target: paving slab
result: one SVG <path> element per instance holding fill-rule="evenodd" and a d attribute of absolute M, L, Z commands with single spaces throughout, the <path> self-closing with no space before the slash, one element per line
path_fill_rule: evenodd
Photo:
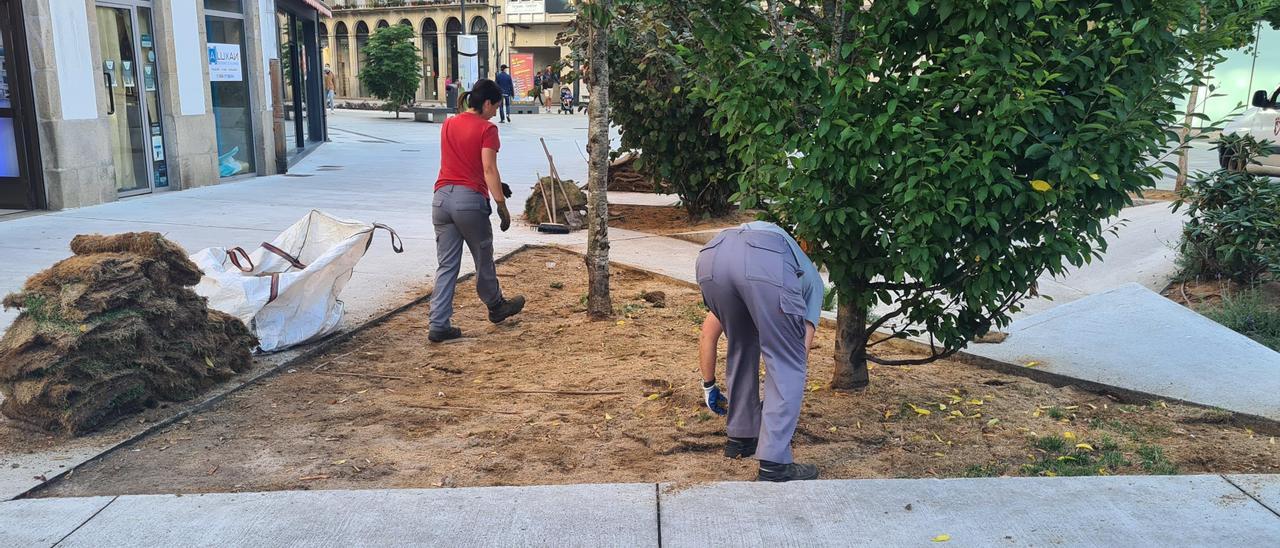
<path fill-rule="evenodd" d="M 596 484 L 590 485 L 448 489 L 344 491 L 304 491 L 237 494 L 122 496 L 64 541 L 61 546 L 200 546 L 221 547 L 244 546 L 411 546 L 657 546 L 657 494 L 654 484 Z"/>
<path fill-rule="evenodd" d="M 692 487 L 661 495 L 661 526 L 664 547 L 756 546 L 1274 546 L 1280 537 L 1280 518 L 1217 475 L 1200 476 L 1049 478 L 995 478 L 940 480 L 836 480 L 780 484 L 726 483 Z M 950 536 L 946 544 L 930 542 L 941 534 Z"/>
<path fill-rule="evenodd" d="M 1280 517 L 1280 475 L 1262 474 L 1253 474 L 1251 475 L 1227 475 L 1227 479 Z"/>
<path fill-rule="evenodd" d="M 68 499 L 40 499 L 13 501 L 0 503 L 0 546 L 12 547 L 45 546 L 52 546 L 87 521 L 111 502 L 114 497 L 106 496 Z"/>
<path fill-rule="evenodd" d="M 1033 362 L 1044 371 L 1116 387 L 1196 403 L 1280 421 L 1280 354 L 1137 284 L 1128 284 L 1013 322 L 1006 330 L 1011 336 L 1002 344 L 972 345 L 967 352 L 1003 362 L 1022 365 Z"/>

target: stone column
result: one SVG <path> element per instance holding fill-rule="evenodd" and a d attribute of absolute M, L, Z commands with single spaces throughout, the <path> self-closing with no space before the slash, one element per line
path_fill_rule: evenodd
<path fill-rule="evenodd" d="M 108 135 L 108 98 L 103 85 L 95 8 L 93 0 L 23 0 L 23 21 L 19 22 L 26 27 L 35 110 L 35 123 L 39 136 L 39 147 L 48 208 L 54 210 L 109 202 L 117 199 Z M 88 65 L 75 63 L 86 57 L 90 60 Z M 67 63 L 59 67 L 59 57 Z"/>
<path fill-rule="evenodd" d="M 202 3 L 186 4 L 155 2 L 152 14 L 159 86 L 161 121 L 165 137 L 165 158 L 171 190 L 178 190 L 216 184 L 219 179 L 216 125 L 209 84 L 206 31 Z"/>

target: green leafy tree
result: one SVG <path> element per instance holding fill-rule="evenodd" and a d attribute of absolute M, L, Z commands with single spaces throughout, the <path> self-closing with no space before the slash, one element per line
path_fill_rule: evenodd
<path fill-rule="evenodd" d="M 743 164 L 744 205 L 757 203 L 809 245 L 811 255 L 827 268 L 839 294 L 835 388 L 853 388 L 867 383 L 866 361 L 894 365 L 923 363 L 951 355 L 991 328 L 1006 325 L 1042 273 L 1063 274 L 1068 265 L 1083 265 L 1106 250 L 1107 220 L 1131 203 L 1130 192 L 1153 186 L 1165 166 L 1153 162 L 1176 135 L 1181 98 L 1217 55 L 1188 47 L 1197 40 L 1218 40 L 1256 18 L 1257 1 L 1227 0 L 1239 15 L 1217 26 L 1200 25 L 1200 1 L 1182 0 L 1100 2 L 1092 0 L 875 0 L 696 0 L 684 3 L 698 46 L 682 48 L 681 59 L 696 69 L 695 95 L 713 105 L 712 121 Z M 885 359 L 872 353 L 883 341 L 906 336 L 927 336 L 933 353 L 921 359 Z M 884 311 L 869 322 L 870 310 Z"/>
<path fill-rule="evenodd" d="M 704 99 L 692 96 L 684 84 L 694 76 L 684 73 L 689 68 L 673 55 L 676 45 L 692 46 L 694 40 L 688 20 L 677 5 L 666 3 L 646 7 L 624 2 L 617 5 L 612 18 L 608 61 L 611 68 L 610 95 L 616 99 L 609 104 L 612 121 L 620 130 L 621 149 L 643 151 L 635 165 L 640 173 L 655 180 L 668 182 L 691 217 L 706 215 L 723 216 L 732 210 L 731 198 L 738 189 L 737 177 L 741 169 L 737 159 L 728 153 L 728 144 L 715 129 L 707 113 L 712 106 Z M 576 52 L 585 50 L 582 33 L 569 32 L 562 41 Z"/>
<path fill-rule="evenodd" d="M 383 110 L 394 111 L 398 119 L 402 108 L 412 103 L 421 81 L 420 55 L 418 49 L 412 42 L 414 31 L 410 26 L 392 25 L 375 31 L 369 39 L 366 47 L 367 59 L 358 76 L 368 91 L 375 97 L 384 100 Z"/>

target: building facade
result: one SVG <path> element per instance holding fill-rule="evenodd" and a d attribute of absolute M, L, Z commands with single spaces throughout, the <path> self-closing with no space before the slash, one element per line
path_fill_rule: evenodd
<path fill-rule="evenodd" d="M 0 0 L 0 57 L 0 209 L 64 209 L 113 201 L 121 198 L 198 187 L 240 177 L 281 173 L 291 161 L 326 139 L 317 31 L 320 17 L 330 11 L 318 0 Z"/>
<path fill-rule="evenodd" d="M 331 2 L 333 17 L 322 22 L 320 30 L 324 62 L 335 74 L 336 95 L 349 104 L 372 101 L 357 76 L 367 57 L 363 50 L 373 32 L 394 23 L 415 28 L 414 43 L 422 54 L 422 81 L 416 99 L 422 102 L 445 101 L 445 80 L 459 75 L 457 36 L 465 33 L 477 36 L 479 75 L 483 78 L 492 78 L 503 63 L 514 67 L 513 56 L 520 63 L 540 67 L 560 63 L 568 55 L 568 50 L 556 44 L 557 35 L 566 29 L 575 12 L 574 0 L 404 0 L 336 0 Z"/>
<path fill-rule="evenodd" d="M 373 101 L 357 76 L 367 59 L 366 46 L 370 37 L 377 29 L 397 24 L 414 28 L 414 44 L 422 54 L 422 80 L 416 97 L 417 101 L 432 102 L 445 100 L 445 79 L 458 76 L 458 35 L 469 34 L 477 37 L 477 64 L 481 78 L 493 78 L 503 44 L 496 20 L 501 10 L 501 5 L 487 4 L 482 0 L 467 0 L 464 5 L 460 0 L 336 0 L 332 3 L 333 17 L 322 22 L 320 30 L 324 63 L 334 72 L 337 97 L 349 102 Z"/>

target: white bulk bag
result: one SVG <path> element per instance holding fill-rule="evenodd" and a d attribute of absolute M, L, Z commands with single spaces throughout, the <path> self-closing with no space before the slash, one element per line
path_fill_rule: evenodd
<path fill-rule="evenodd" d="M 259 350 L 263 352 L 277 351 L 324 337 L 339 328 L 345 305 L 337 298 L 371 243 L 374 231 L 382 227 L 391 234 L 393 251 L 403 253 L 403 244 L 393 229 L 378 223 L 367 223 L 336 218 L 318 210 L 313 210 L 271 241 L 248 253 L 241 248 L 207 248 L 189 257 L 202 269 L 204 276 L 194 291 L 208 299 L 208 306 L 240 318 L 259 339 Z"/>

